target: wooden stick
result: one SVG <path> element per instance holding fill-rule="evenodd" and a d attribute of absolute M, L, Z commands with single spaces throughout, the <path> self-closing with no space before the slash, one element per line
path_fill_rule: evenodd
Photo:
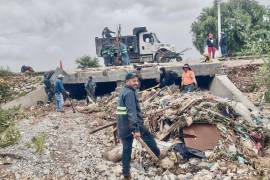
<path fill-rule="evenodd" d="M 155 161 L 158 161 L 159 159 L 153 152 L 149 147 L 141 138 L 142 137 L 137 137 L 136 139 L 142 146 L 142 148 L 143 146 L 146 150 Z"/>
<path fill-rule="evenodd" d="M 93 134 L 99 131 L 107 128 L 112 126 L 116 125 L 116 122 L 113 122 L 106 125 L 102 126 L 101 126 L 97 128 L 90 132 L 90 134 Z"/>
<path fill-rule="evenodd" d="M 143 92 L 151 90 L 159 87 L 159 85 L 156 85 L 156 86 L 149 88 L 139 92 L 139 94 L 143 93 Z"/>
<path fill-rule="evenodd" d="M 162 141 L 163 140 L 172 132 L 177 128 L 182 128 L 186 126 L 188 124 L 184 121 L 178 120 L 178 121 L 171 125 L 169 129 L 164 133 L 161 134 L 158 138 L 158 139 Z"/>

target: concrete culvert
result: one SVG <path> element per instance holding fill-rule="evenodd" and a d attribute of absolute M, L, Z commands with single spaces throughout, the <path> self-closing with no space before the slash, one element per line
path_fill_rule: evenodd
<path fill-rule="evenodd" d="M 65 84 L 64 86 L 67 91 L 71 93 L 70 94 L 71 98 L 79 100 L 85 99 L 86 98 L 86 94 L 85 87 L 83 83 L 79 83 L 77 84 Z M 103 96 L 107 94 L 109 94 L 114 91 L 115 91 L 117 85 L 116 82 L 98 82 L 96 88 L 96 96 Z"/>

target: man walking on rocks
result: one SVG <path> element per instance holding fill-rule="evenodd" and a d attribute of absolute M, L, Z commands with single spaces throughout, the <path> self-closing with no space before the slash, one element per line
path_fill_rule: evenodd
<path fill-rule="evenodd" d="M 55 97 L 56 107 L 56 111 L 59 112 L 63 112 L 62 109 L 64 103 L 63 94 L 69 95 L 69 91 L 68 93 L 64 88 L 62 80 L 63 80 L 64 76 L 61 74 L 59 74 L 56 81 L 55 82 L 54 91 Z"/>
<path fill-rule="evenodd" d="M 125 179 L 131 179 L 130 170 L 130 165 L 133 139 L 135 138 L 141 137 L 153 152 L 156 156 L 160 157 L 160 151 L 153 137 L 144 125 L 143 115 L 142 114 L 136 90 L 139 86 L 139 82 L 138 77 L 135 73 L 127 73 L 125 80 L 125 87 L 121 90 L 118 101 L 118 105 L 116 114 L 118 115 L 117 122 L 118 131 L 121 141 L 123 145 L 122 164 L 123 168 L 122 167 L 122 172 Z"/>

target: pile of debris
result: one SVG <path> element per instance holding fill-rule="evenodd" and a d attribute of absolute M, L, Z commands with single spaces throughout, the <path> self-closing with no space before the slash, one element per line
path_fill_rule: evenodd
<path fill-rule="evenodd" d="M 270 117 L 261 113 L 252 113 L 240 103 L 235 102 L 211 95 L 208 91 L 182 94 L 177 87 L 172 86 L 157 90 L 153 89 L 140 92 L 141 106 L 145 116 L 145 124 L 148 128 L 155 136 L 159 146 L 169 152 L 168 157 L 161 162 L 161 167 L 169 170 L 176 175 L 190 173 L 194 175 L 203 170 L 215 171 L 217 173 L 228 174 L 232 173 L 237 174 L 244 168 L 245 176 L 250 177 L 264 176 L 270 173 L 270 167 L 264 163 L 260 163 L 263 158 L 270 159 L 269 149 L 270 141 Z M 103 98 L 100 103 L 103 106 L 100 108 L 110 116 L 109 120 L 115 119 L 115 111 L 117 103 L 117 94 L 113 94 L 112 96 Z M 147 165 L 147 160 L 143 162 Z"/>
<path fill-rule="evenodd" d="M 9 101 L 25 95 L 34 90 L 41 84 L 42 84 L 42 76 L 29 74 L 25 74 L 17 73 L 19 74 L 15 74 L 8 76 L 0 77 L 0 80 L 4 82 L 5 83 L 5 87 L 8 87 L 7 91 L 5 94 L 5 96 L 0 102 L 1 103 Z"/>
<path fill-rule="evenodd" d="M 239 90 L 245 93 L 253 92 L 258 90 L 259 88 L 257 84 L 256 84 L 258 80 L 257 75 L 259 74 L 257 73 L 261 65 L 256 64 L 252 64 L 250 65 L 235 67 L 226 68 L 226 72 L 225 72 L 231 81 L 236 85 Z"/>

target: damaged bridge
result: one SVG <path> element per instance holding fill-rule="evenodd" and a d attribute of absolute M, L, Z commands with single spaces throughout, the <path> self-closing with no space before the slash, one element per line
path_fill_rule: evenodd
<path fill-rule="evenodd" d="M 57 75 L 61 73 L 65 75 L 64 82 L 65 88 L 70 92 L 72 97 L 76 99 L 82 99 L 86 97 L 86 93 L 84 88 L 84 84 L 88 79 L 89 76 L 93 76 L 94 81 L 97 83 L 96 95 L 100 96 L 111 93 L 123 85 L 124 79 L 127 72 L 136 72 L 140 74 L 142 79 L 142 90 L 155 86 L 159 77 L 159 68 L 164 67 L 168 70 L 171 70 L 175 72 L 179 75 L 179 85 L 181 80 L 182 68 L 185 63 L 164 63 L 160 64 L 146 64 L 134 66 L 120 66 L 110 67 L 90 68 L 81 70 L 67 71 L 63 71 L 58 68 L 50 79 L 54 82 L 57 77 Z M 199 88 L 205 90 L 209 90 L 214 95 L 230 99 L 245 105 L 245 109 L 254 110 L 254 106 L 228 78 L 223 72 L 223 67 L 222 63 L 216 62 L 211 63 L 191 63 L 190 66 L 195 72 Z M 16 100 L 4 105 L 3 108 L 8 108 L 13 106 L 20 105 L 23 107 L 30 107 L 37 104 L 37 101 L 45 101 L 46 95 L 43 88 L 41 87 L 29 94 L 20 98 L 20 101 Z M 33 96 L 33 94 L 38 94 L 38 96 Z M 137 67 L 140 67 L 139 72 Z M 239 108 L 243 108 L 240 105 Z"/>
<path fill-rule="evenodd" d="M 70 71 L 64 72 L 62 70 L 58 69 L 51 79 L 55 80 L 58 74 L 62 73 L 66 75 L 63 81 L 66 89 L 71 92 L 72 96 L 77 99 L 81 99 L 85 98 L 86 94 L 84 87 L 84 83 L 87 82 L 89 76 L 92 76 L 94 80 L 97 84 L 96 95 L 102 95 L 107 94 L 114 91 L 123 84 L 125 76 L 127 72 L 134 72 L 139 73 L 142 79 L 142 84 L 143 90 L 157 85 L 156 79 L 158 79 L 160 74 L 159 69 L 162 67 L 177 73 L 179 77 L 179 85 L 181 80 L 182 68 L 185 63 L 164 63 L 160 64 L 147 64 L 135 66 L 119 66 L 111 67 L 89 68 L 81 70 Z M 221 63 L 217 62 L 213 62 L 211 63 L 191 63 L 190 65 L 194 72 L 195 72 L 198 83 L 199 88 L 202 89 L 209 90 L 215 95 L 241 102 L 249 109 L 254 111 L 255 107 L 227 77 L 223 72 L 223 67 Z M 137 67 L 141 67 L 139 71 Z"/>

